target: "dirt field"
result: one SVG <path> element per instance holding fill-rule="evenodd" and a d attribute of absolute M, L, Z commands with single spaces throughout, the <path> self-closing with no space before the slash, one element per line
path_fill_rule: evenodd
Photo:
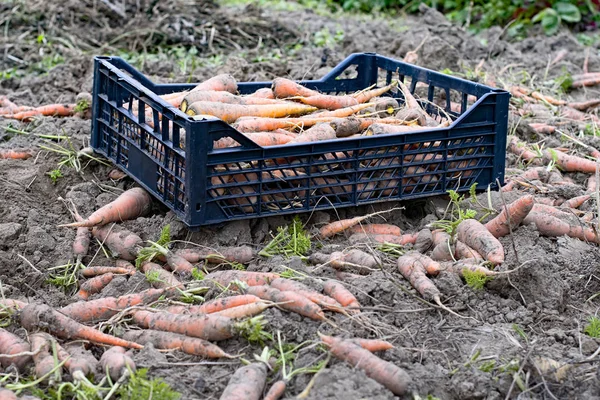
<path fill-rule="evenodd" d="M 230 73 L 240 81 L 264 81 L 280 76 L 296 79 L 319 78 L 353 52 L 373 52 L 399 59 L 419 46 L 417 65 L 477 80 L 551 90 L 562 75 L 581 73 L 587 51 L 568 31 L 549 38 L 537 31 L 522 42 L 510 43 L 501 28 L 493 28 L 476 38 L 448 22 L 443 15 L 424 6 L 420 15 L 389 19 L 381 17 L 330 16 L 282 2 L 269 6 L 218 6 L 207 1 L 196 7 L 182 0 L 124 2 L 125 8 L 106 6 L 120 2 L 18 1 L 0 2 L 0 50 L 0 94 L 19 104 L 36 106 L 54 102 L 73 103 L 79 92 L 92 92 L 93 55 L 122 55 L 156 82 L 199 82 L 218 73 Z M 543 237 L 533 225 L 525 225 L 501 239 L 507 259 L 498 269 L 518 271 L 492 279 L 480 291 L 467 286 L 457 274 L 443 273 L 433 279 L 443 295 L 444 304 L 462 317 L 455 316 L 422 300 L 398 272 L 394 262 L 385 262 L 382 271 L 341 277 L 364 308 L 361 319 L 327 313 L 336 327 L 273 308 L 264 311 L 270 333 L 280 331 L 286 343 L 318 342 L 317 332 L 349 337 L 384 338 L 396 347 L 377 355 L 406 370 L 413 380 L 406 398 L 473 399 L 600 399 L 598 341 L 583 332 L 589 318 L 598 312 L 598 245 L 567 237 Z M 60 308 L 74 301 L 70 293 L 46 282 L 51 268 L 70 262 L 75 230 L 56 227 L 72 220 L 63 200 L 71 200 L 85 217 L 135 184 L 128 178 L 116 182 L 107 176 L 113 167 L 84 159 L 81 173 L 65 166 L 54 183 L 49 175 L 61 160 L 61 155 L 38 148 L 48 143 L 38 135 L 68 135 L 75 150 L 89 145 L 91 119 L 43 117 L 24 123 L 0 117 L 0 149 L 33 148 L 37 155 L 27 160 L 0 160 L 0 279 L 3 296 Z M 291 222 L 292 217 L 234 222 L 190 231 L 156 200 L 151 215 L 120 224 L 146 240 L 157 240 L 162 227 L 170 223 L 172 239 L 216 248 L 249 244 L 259 251 L 269 240 L 269 233 Z M 241 365 L 238 360 L 209 361 L 175 352 L 160 352 L 149 345 L 134 355 L 138 368 L 149 368 L 149 377 L 161 377 L 186 399 L 219 399 L 233 371 Z M 345 363 L 332 357 L 316 378 L 306 399 L 396 399 L 388 389 Z M 306 227 L 313 233 L 327 221 L 402 206 L 406 209 L 386 216 L 386 221 L 412 233 L 443 217 L 448 198 L 443 197 L 363 208 L 313 213 Z M 584 124 L 562 117 L 545 105 L 524 106 L 512 101 L 509 131 L 524 141 L 572 149 L 584 155 L 582 148 L 556 134 L 537 134 L 527 123 L 549 121 L 568 134 L 578 134 Z M 549 199 L 569 198 L 585 194 L 588 173 L 563 173 L 574 183 L 555 187 L 536 181 L 511 192 L 490 194 L 496 208 L 528 192 Z M 331 267 L 310 265 L 299 258 L 254 258 L 246 270 L 282 272 L 285 266 L 310 276 L 304 283 L 321 290 L 323 278 L 337 278 Z M 119 275 L 95 298 L 121 295 L 151 287 L 141 273 L 128 278 Z M 241 338 L 218 342 L 225 351 L 251 359 L 263 349 Z M 299 368 L 325 359 L 326 353 L 314 344 L 300 351 L 294 364 Z M 289 382 L 284 398 L 294 398 L 306 388 L 314 374 L 300 374 Z M 95 241 L 83 263 L 87 265 L 113 265 Z M 344 236 L 313 244 L 328 253 L 350 247 Z M 598 98 L 598 89 L 592 87 L 569 92 L 564 99 L 578 101 Z M 507 153 L 507 177 L 524 165 L 514 154 Z M 590 48 L 588 70 L 600 71 L 598 48 Z M 598 138 L 588 135 L 577 138 L 590 145 L 600 146 Z M 596 212 L 598 205 L 591 199 L 579 209 Z M 26 333 L 14 322 L 7 329 L 23 337 Z M 270 373 L 268 383 L 282 377 L 276 373 Z M 551 61 L 565 50 L 564 57 L 552 65 Z M 486 205 L 486 192 L 478 197 Z M 299 215 L 305 223 L 309 215 Z"/>

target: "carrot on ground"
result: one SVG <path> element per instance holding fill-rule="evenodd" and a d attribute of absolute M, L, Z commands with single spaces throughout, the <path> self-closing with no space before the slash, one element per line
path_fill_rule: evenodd
<path fill-rule="evenodd" d="M 482 256 L 493 264 L 500 264 L 504 262 L 504 250 L 502 245 L 498 240 L 485 226 L 475 219 L 465 219 L 457 226 L 457 235 L 458 239 L 475 250 Z"/>
<path fill-rule="evenodd" d="M 307 286 L 300 282 L 284 278 L 278 278 L 270 282 L 270 286 L 281 291 L 293 291 L 307 298 L 316 304 L 322 307 L 334 310 L 339 310 L 341 306 L 336 300 L 328 296 L 322 294 L 311 289 Z"/>
<path fill-rule="evenodd" d="M 596 169 L 596 162 L 591 160 L 576 156 L 566 154 L 555 149 L 547 149 L 543 151 L 545 161 L 549 162 L 551 161 L 555 161 L 557 166 L 559 166 L 562 170 L 570 172 L 576 172 L 595 173 Z"/>
<path fill-rule="evenodd" d="M 374 216 L 384 213 L 390 212 L 392 210 L 386 210 L 377 212 L 362 216 L 354 217 L 355 218 L 341 220 L 330 223 L 322 227 L 319 231 L 319 236 L 322 238 L 328 238 L 334 236 L 347 230 L 357 225 L 363 221 Z"/>
<path fill-rule="evenodd" d="M 169 312 L 177 314 L 185 313 L 192 314 L 209 314 L 214 313 L 232 308 L 257 302 L 261 300 L 258 296 L 248 295 L 237 295 L 215 299 L 204 303 L 200 305 L 182 306 L 171 306 L 165 309 Z"/>
<path fill-rule="evenodd" d="M 359 273 L 366 274 L 379 268 L 381 262 L 373 256 L 358 249 L 351 249 L 350 251 L 344 252 L 337 251 L 330 254 L 325 254 L 317 252 L 310 255 L 309 258 L 309 262 L 316 264 L 326 264 L 336 269 L 343 270 L 348 269 L 355 270 Z"/>
<path fill-rule="evenodd" d="M 17 311 L 23 308 L 28 304 L 22 301 L 13 299 L 3 298 L 4 299 L 0 299 L 0 312 L 4 312 L 6 311 L 10 313 L 16 311 Z"/>
<path fill-rule="evenodd" d="M 280 399 L 283 395 L 286 389 L 287 385 L 286 380 L 279 380 L 275 382 L 274 382 L 269 389 L 263 399 L 264 400 L 276 400 Z"/>
<path fill-rule="evenodd" d="M 273 93 L 276 98 L 283 98 L 294 97 L 299 96 L 308 97 L 322 94 L 315 90 L 309 89 L 289 79 L 278 77 L 273 80 L 272 83 L 271 89 Z"/>
<path fill-rule="evenodd" d="M 99 293 L 113 280 L 114 274 L 109 272 L 105 274 L 99 275 L 95 277 L 88 280 L 81 285 L 79 290 L 75 297 L 82 300 L 87 300 L 91 295 Z"/>
<path fill-rule="evenodd" d="M 94 323 L 107 320 L 121 311 L 137 305 L 147 305 L 159 299 L 164 293 L 164 289 L 148 289 L 141 292 L 117 297 L 106 297 L 89 301 L 83 301 L 72 303 L 58 310 L 62 314 L 76 321 L 83 323 Z"/>
<path fill-rule="evenodd" d="M 189 105 L 186 114 L 191 116 L 202 115 L 208 115 L 216 117 L 228 123 L 233 123 L 241 117 L 248 116 L 275 118 L 306 114 L 315 111 L 315 107 L 295 103 L 287 104 L 251 105 L 227 104 L 215 102 L 199 101 Z"/>
<path fill-rule="evenodd" d="M 563 100 L 559 100 L 552 97 L 553 96 L 543 95 L 542 93 L 535 91 L 531 92 L 531 97 L 537 100 L 539 100 L 555 106 L 561 106 L 567 104 L 567 102 Z"/>
<path fill-rule="evenodd" d="M 190 92 L 199 91 L 225 91 L 234 94 L 237 92 L 237 83 L 235 79 L 232 75 L 228 74 L 220 74 L 210 78 L 194 87 Z"/>
<path fill-rule="evenodd" d="M 360 304 L 355 297 L 349 290 L 344 287 L 344 285 L 334 280 L 328 280 L 323 284 L 323 289 L 324 293 L 335 299 L 338 303 L 347 308 L 352 308 L 351 313 L 359 313 Z"/>
<path fill-rule="evenodd" d="M 591 198 L 591 195 L 588 194 L 580 196 L 574 197 L 565 201 L 565 202 L 561 204 L 561 207 L 578 208 Z"/>
<path fill-rule="evenodd" d="M 554 126 L 542 123 L 531 123 L 528 125 L 538 133 L 547 134 L 552 134 L 556 131 L 556 127 Z"/>
<path fill-rule="evenodd" d="M 237 319 L 251 317 L 257 315 L 261 313 L 268 308 L 274 305 L 274 303 L 267 302 L 263 301 L 260 301 L 251 303 L 230 308 L 210 314 L 212 315 L 216 315 L 228 317 L 233 319 Z"/>
<path fill-rule="evenodd" d="M 534 195 L 525 195 L 505 207 L 503 207 L 501 212 L 494 218 L 486 223 L 485 226 L 492 235 L 497 238 L 505 236 L 509 234 L 511 229 L 516 229 L 531 210 L 534 204 Z"/>
<path fill-rule="evenodd" d="M 211 341 L 217 341 L 232 338 L 234 335 L 235 324 L 231 318 L 209 314 L 188 315 L 178 314 L 174 314 L 167 312 L 155 312 L 140 310 L 135 310 L 132 315 L 132 319 L 134 323 L 143 328 L 182 334 L 188 336 L 195 337 Z"/>
<path fill-rule="evenodd" d="M 385 234 L 376 234 L 354 233 L 349 237 L 349 241 L 352 245 L 360 243 L 366 243 L 370 242 L 381 243 L 388 243 L 401 245 L 412 244 L 416 243 L 417 234 L 404 234 L 399 236 L 395 235 Z"/>
<path fill-rule="evenodd" d="M 105 246 L 109 249 L 113 256 L 119 257 L 125 260 L 135 260 L 139 251 L 143 246 L 143 241 L 138 235 L 115 225 L 103 225 L 105 226 L 95 227 L 92 230 L 92 235 L 97 239 Z"/>
<path fill-rule="evenodd" d="M 150 262 L 144 262 L 141 267 L 146 276 L 151 282 L 152 286 L 157 289 L 169 289 L 169 292 L 175 293 L 179 289 L 183 290 L 184 286 L 171 272 L 166 270 L 158 264 Z"/>
<path fill-rule="evenodd" d="M 329 348 L 331 353 L 337 358 L 346 362 L 354 367 L 361 369 L 366 375 L 384 386 L 396 395 L 403 395 L 411 382 L 411 377 L 402 369 L 391 363 L 380 358 L 351 340 L 346 340 L 338 338 L 330 338 L 329 343 L 324 342 Z M 318 334 L 322 337 L 324 335 Z"/>
<path fill-rule="evenodd" d="M 468 260 L 460 260 L 456 262 L 450 262 L 442 263 L 442 270 L 458 274 L 462 277 L 464 277 L 464 272 L 466 271 L 473 272 L 487 276 L 495 276 L 499 275 L 499 273 L 488 268 L 475 261 L 471 262 Z"/>
<path fill-rule="evenodd" d="M 36 377 L 40 378 L 49 374 L 55 368 L 55 361 L 52 352 L 52 342 L 56 339 L 44 332 L 37 332 L 30 335 L 29 337 L 31 345 L 31 350 L 33 354 L 33 359 L 35 366 L 34 372 Z M 62 375 L 60 368 L 56 372 L 58 375 L 59 382 Z M 54 379 L 54 376 L 51 376 L 50 379 Z"/>
<path fill-rule="evenodd" d="M 441 293 L 430 279 L 426 275 L 426 270 L 440 270 L 439 264 L 430 258 L 415 251 L 410 251 L 398 258 L 397 264 L 399 271 L 419 293 L 427 300 L 432 300 L 441 307 L 448 310 L 441 302 Z"/>
<path fill-rule="evenodd" d="M 88 340 L 93 343 L 121 346 L 131 348 L 140 349 L 144 347 L 139 344 L 123 340 L 90 327 L 84 325 L 54 310 L 49 306 L 42 304 L 29 304 L 21 310 L 20 319 L 21 326 L 29 331 L 44 330 L 59 338 L 66 339 L 77 339 Z"/>
<path fill-rule="evenodd" d="M 394 348 L 392 344 L 386 341 L 377 339 L 348 338 L 350 339 L 343 339 L 344 340 L 348 340 L 354 342 L 359 345 L 363 348 L 372 352 L 383 351 L 388 350 Z M 341 339 L 326 335 L 320 334 L 320 337 L 323 342 L 329 346 L 333 345 L 336 339 Z"/>
<path fill-rule="evenodd" d="M 257 286 L 268 285 L 269 282 L 280 277 L 280 275 L 275 273 L 254 272 L 248 271 L 228 270 L 223 271 L 217 271 L 209 273 L 205 276 L 205 280 L 212 280 L 224 286 L 228 285 L 235 280 L 240 280 L 250 286 Z"/>
<path fill-rule="evenodd" d="M 196 263 L 202 260 L 215 264 L 219 264 L 226 261 L 231 262 L 235 262 L 243 264 L 247 264 L 254 258 L 256 253 L 252 247 L 248 246 L 241 246 L 237 247 L 230 247 L 219 249 L 218 251 L 206 248 L 192 248 L 176 250 L 175 252 L 190 262 Z"/>
<path fill-rule="evenodd" d="M 593 100 L 589 100 L 581 102 L 572 102 L 567 104 L 567 106 L 577 110 L 580 111 L 585 112 L 589 110 L 590 109 L 600 106 L 600 99 L 591 99 Z"/>
<path fill-rule="evenodd" d="M 12 114 L 3 115 L 4 118 L 17 119 L 17 120 L 28 121 L 34 117 L 41 116 L 70 116 L 74 115 L 76 104 L 49 104 L 28 110 L 19 112 Z"/>
<path fill-rule="evenodd" d="M 528 224 L 533 223 L 541 234 L 545 236 L 556 237 L 565 235 L 585 241 L 596 243 L 600 243 L 600 238 L 594 229 L 588 227 L 581 224 L 573 225 L 566 221 L 552 215 L 532 211 L 525 219 L 523 223 Z"/>
<path fill-rule="evenodd" d="M 238 400 L 242 399 L 247 400 L 260 400 L 266 383 L 267 375 L 267 368 L 265 363 L 261 362 L 254 362 L 237 369 L 231 376 L 227 385 L 219 400 Z"/>
<path fill-rule="evenodd" d="M 187 354 L 210 358 L 234 358 L 234 356 L 227 354 L 218 346 L 206 340 L 199 338 L 186 336 L 181 334 L 156 330 L 145 329 L 143 330 L 132 330 L 128 331 L 122 336 L 124 339 L 145 345 L 151 342 L 155 348 L 167 350 L 179 350 Z"/>
<path fill-rule="evenodd" d="M 280 303 L 277 305 L 281 308 L 318 321 L 325 320 L 325 315 L 319 306 L 301 294 L 291 291 L 283 291 L 267 286 L 251 286 L 246 289 L 247 293 L 251 294 L 274 303 Z"/>
<path fill-rule="evenodd" d="M 355 233 L 376 234 L 380 234 L 400 236 L 402 233 L 400 228 L 394 225 L 388 224 L 360 224 L 362 225 L 357 225 L 349 229 L 350 232 Z"/>
<path fill-rule="evenodd" d="M 59 225 L 61 227 L 90 227 L 101 226 L 113 222 L 120 222 L 131 219 L 134 219 L 147 214 L 152 206 L 152 200 L 149 194 L 143 188 L 135 187 L 124 192 L 113 201 L 97 210 L 86 219 L 82 221 L 78 221 L 74 223 Z"/>
<path fill-rule="evenodd" d="M 117 380 L 130 369 L 134 372 L 136 371 L 136 367 L 130 352 L 125 348 L 118 346 L 113 346 L 103 353 L 99 361 L 101 367 L 103 372 L 110 376 L 113 382 L 119 381 Z"/>
<path fill-rule="evenodd" d="M 13 363 L 19 371 L 23 372 L 32 359 L 30 355 L 24 355 L 14 356 L 18 354 L 30 352 L 31 348 L 29 343 L 12 333 L 0 327 L 0 355 L 11 356 L 11 357 L 0 357 L 0 365 L 6 370 Z"/>
<path fill-rule="evenodd" d="M 25 160 L 32 157 L 33 155 L 32 151 L 26 150 L 20 150 L 4 149 L 0 149 L 0 159 L 16 159 Z"/>
<path fill-rule="evenodd" d="M 87 227 L 79 227 L 76 232 L 76 236 L 72 246 L 74 257 L 75 255 L 77 265 L 80 265 L 82 260 L 87 254 L 89 249 L 91 230 Z M 84 220 L 75 209 L 74 213 L 75 219 L 79 222 Z"/>
<path fill-rule="evenodd" d="M 100 266 L 95 266 L 91 267 L 87 267 L 81 270 L 81 273 L 83 277 L 89 278 L 110 273 L 114 275 L 132 275 L 136 273 L 135 269 L 124 268 L 120 267 Z"/>

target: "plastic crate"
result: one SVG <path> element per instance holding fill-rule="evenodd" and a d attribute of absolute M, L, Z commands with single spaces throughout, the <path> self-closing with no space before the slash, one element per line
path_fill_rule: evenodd
<path fill-rule="evenodd" d="M 303 144 L 261 147 L 223 121 L 213 117 L 196 120 L 162 100 L 159 95 L 191 89 L 195 84 L 156 84 L 118 57 L 95 57 L 91 146 L 114 163 L 173 211 L 191 228 L 233 220 L 297 213 L 446 194 L 449 189 L 464 191 L 476 182 L 481 190 L 491 185 L 494 190 L 504 179 L 509 93 L 504 91 L 418 67 L 372 53 L 351 54 L 321 80 L 300 81 L 303 85 L 322 92 L 338 94 L 355 92 L 376 84 L 383 85 L 394 79 L 403 80 L 428 112 L 440 118 L 450 115 L 453 121 L 449 127 L 427 129 L 384 135 L 355 137 Z M 239 83 L 239 92 L 245 94 L 270 86 L 270 82 Z M 241 145 L 237 147 L 214 150 L 213 141 L 229 136 Z M 146 105 L 152 108 L 152 118 L 149 122 L 144 110 Z M 401 92 L 393 92 L 392 96 L 403 103 Z M 442 107 L 431 103 L 443 98 Z"/>

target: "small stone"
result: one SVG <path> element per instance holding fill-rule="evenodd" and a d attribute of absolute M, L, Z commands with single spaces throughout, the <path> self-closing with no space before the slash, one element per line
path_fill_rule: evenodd
<path fill-rule="evenodd" d="M 0 224 L 0 244 L 6 246 L 8 242 L 17 239 L 23 227 L 21 224 L 12 222 Z"/>

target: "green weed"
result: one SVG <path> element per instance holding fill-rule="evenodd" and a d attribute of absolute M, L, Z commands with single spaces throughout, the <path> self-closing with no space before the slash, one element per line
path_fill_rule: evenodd
<path fill-rule="evenodd" d="M 588 321 L 589 321 L 587 325 L 585 326 L 584 331 L 585 334 L 593 338 L 600 338 L 600 318 L 599 318 L 595 316 L 591 316 Z"/>
<path fill-rule="evenodd" d="M 485 285 L 488 281 L 492 280 L 492 277 L 488 276 L 484 273 L 480 271 L 471 271 L 467 269 L 462 271 L 466 284 L 474 290 L 479 290 L 483 289 Z"/>
<path fill-rule="evenodd" d="M 277 235 L 270 241 L 264 249 L 259 252 L 259 255 L 265 257 L 271 257 L 277 255 L 282 255 L 286 257 L 297 256 L 305 256 L 311 248 L 311 244 L 310 235 L 305 231 L 302 223 L 298 217 L 296 216 L 290 226 L 283 227 L 279 227 Z"/>

